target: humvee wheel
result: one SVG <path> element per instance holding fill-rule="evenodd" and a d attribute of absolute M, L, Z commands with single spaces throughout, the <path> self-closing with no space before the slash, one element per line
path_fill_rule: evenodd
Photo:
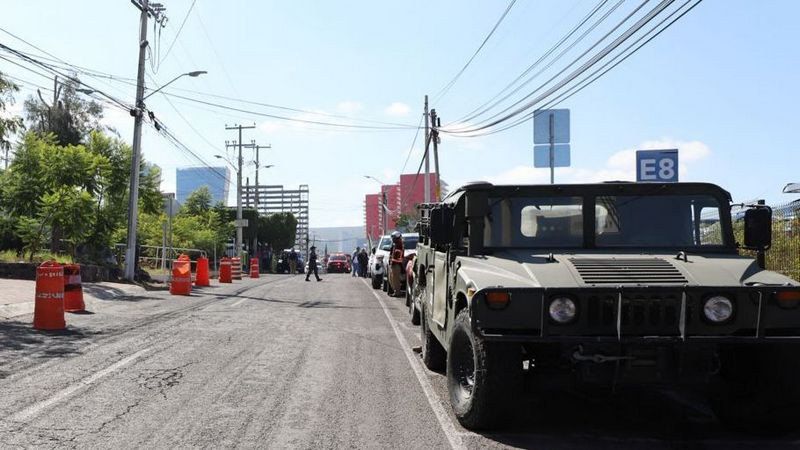
<path fill-rule="evenodd" d="M 381 279 L 375 276 L 372 276 L 371 279 L 371 284 L 373 289 L 380 289 L 381 287 Z"/>
<path fill-rule="evenodd" d="M 430 370 L 439 372 L 444 369 L 446 360 L 446 355 L 443 347 L 429 329 L 426 317 L 425 307 L 423 306 L 421 317 L 421 354 L 424 365 Z"/>
<path fill-rule="evenodd" d="M 407 299 L 407 303 L 409 310 L 412 325 L 420 325 L 420 313 L 416 306 L 416 300 L 421 294 L 419 285 L 417 284 L 413 289 L 413 293 L 408 294 L 409 298 Z"/>
<path fill-rule="evenodd" d="M 800 377 L 800 363 L 791 345 L 756 345 L 748 346 L 740 345 L 723 349 L 720 353 L 722 368 L 720 375 L 722 386 L 719 391 L 712 394 L 711 405 L 716 415 L 729 427 L 758 434 L 781 433 L 797 431 L 800 427 L 794 417 L 800 406 L 800 387 L 796 382 Z"/>
<path fill-rule="evenodd" d="M 472 331 L 468 309 L 463 309 L 455 320 L 453 332 L 447 356 L 447 381 L 451 404 L 457 419 L 467 429 L 491 429 L 501 425 L 514 405 L 514 398 L 521 392 L 523 383 L 521 359 L 516 346 L 502 343 L 487 343 Z"/>

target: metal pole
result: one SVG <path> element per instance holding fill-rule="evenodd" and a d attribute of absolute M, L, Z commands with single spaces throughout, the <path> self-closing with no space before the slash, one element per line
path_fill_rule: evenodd
<path fill-rule="evenodd" d="M 429 123 L 428 100 L 428 96 L 425 94 L 424 105 L 425 136 L 424 166 L 425 170 L 424 183 L 424 203 L 430 203 L 431 199 L 430 192 L 430 180 L 429 173 L 430 175 L 429 148 L 430 139 L 429 130 Z"/>
<path fill-rule="evenodd" d="M 148 45 L 147 39 L 148 0 L 142 0 L 140 23 L 139 54 L 137 78 L 136 99 L 134 110 L 134 118 L 135 116 L 130 181 L 128 217 L 128 229 L 126 259 L 125 278 L 131 281 L 135 280 L 135 275 L 137 263 L 136 259 L 138 206 L 139 174 L 139 169 L 141 146 L 141 132 L 142 124 L 145 66 L 146 49 Z"/>
<path fill-rule="evenodd" d="M 237 222 L 236 256 L 241 257 L 242 251 L 242 241 L 243 237 L 242 222 L 242 184 L 242 167 L 243 163 L 242 154 L 242 128 L 240 124 L 238 127 L 239 132 L 238 153 L 237 189 Z"/>
<path fill-rule="evenodd" d="M 549 154 L 550 176 L 550 183 L 554 185 L 554 114 L 550 112 L 549 117 L 549 139 L 550 143 L 549 148 Z"/>
<path fill-rule="evenodd" d="M 383 207 L 382 211 L 383 219 L 383 235 L 388 234 L 388 214 L 387 197 L 385 189 L 383 185 L 381 186 Z"/>
<path fill-rule="evenodd" d="M 435 183 L 435 197 L 434 201 L 439 202 L 441 199 L 441 192 L 439 176 L 438 142 L 439 138 L 439 134 L 438 129 L 439 125 L 439 119 L 434 108 L 431 111 L 432 135 L 433 153 L 434 157 Z"/>

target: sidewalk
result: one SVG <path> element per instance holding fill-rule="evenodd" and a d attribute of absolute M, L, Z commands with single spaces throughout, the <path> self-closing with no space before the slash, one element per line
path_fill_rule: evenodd
<path fill-rule="evenodd" d="M 34 309 L 35 281 L 31 280 L 0 279 L 0 320 L 33 313 Z M 102 282 L 98 283 L 83 283 L 84 301 L 88 310 L 92 310 L 97 301 L 117 299 L 123 297 L 134 297 L 145 296 L 147 292 L 143 287 L 131 284 Z"/>

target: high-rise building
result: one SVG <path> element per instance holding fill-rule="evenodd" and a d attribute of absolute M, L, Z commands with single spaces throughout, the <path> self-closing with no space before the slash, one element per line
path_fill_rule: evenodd
<path fill-rule="evenodd" d="M 229 189 L 230 171 L 228 168 L 224 167 L 194 167 L 180 168 L 176 169 L 176 198 L 177 202 L 183 204 L 188 196 L 197 189 L 203 186 L 207 186 L 212 196 L 212 205 L 218 202 L 227 203 Z"/>
<path fill-rule="evenodd" d="M 307 251 L 307 244 L 309 237 L 309 190 L 308 185 L 299 185 L 298 189 L 286 189 L 281 185 L 265 185 L 253 186 L 247 185 L 242 187 L 242 207 L 247 208 L 256 208 L 260 215 L 283 212 L 288 212 L 293 214 L 297 220 L 296 246 L 303 252 Z"/>
<path fill-rule="evenodd" d="M 402 174 L 398 184 L 381 186 L 382 192 L 385 192 L 388 210 L 387 223 L 389 232 L 395 229 L 400 215 L 417 216 L 416 205 L 424 202 L 425 196 L 424 175 L 410 174 Z M 373 240 L 383 234 L 383 216 L 385 212 L 382 206 L 382 193 L 366 194 L 364 206 L 366 232 Z M 430 199 L 435 200 L 436 178 L 435 174 L 430 174 Z M 443 197 L 446 193 L 447 183 L 441 182 L 440 188 Z"/>

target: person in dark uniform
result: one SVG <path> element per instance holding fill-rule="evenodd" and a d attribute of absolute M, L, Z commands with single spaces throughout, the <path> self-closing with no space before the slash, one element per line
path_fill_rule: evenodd
<path fill-rule="evenodd" d="M 307 270 L 305 281 L 310 281 L 309 278 L 313 270 L 313 272 L 317 281 L 322 281 L 318 274 L 317 260 L 316 247 L 311 245 L 310 250 L 308 265 L 308 272 Z"/>

